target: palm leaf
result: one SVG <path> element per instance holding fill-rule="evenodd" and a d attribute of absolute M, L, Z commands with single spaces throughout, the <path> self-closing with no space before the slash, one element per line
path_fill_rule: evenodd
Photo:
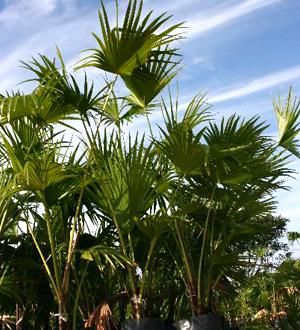
<path fill-rule="evenodd" d="M 170 216 L 161 214 L 156 214 L 158 215 L 150 215 L 142 219 L 135 219 L 136 224 L 139 229 L 140 230 L 151 239 L 156 239 L 163 233 L 169 230 L 170 230 L 171 226 L 176 220 L 175 218 Z"/>
<path fill-rule="evenodd" d="M 124 100 L 121 100 L 115 96 L 115 95 L 112 91 L 112 97 L 109 98 L 98 103 L 97 108 L 100 115 L 100 120 L 106 125 L 116 125 L 119 129 L 124 120 L 123 114 L 124 110 L 127 105 Z"/>
<path fill-rule="evenodd" d="M 103 70 L 109 72 L 122 75 L 131 75 L 134 69 L 145 63 L 149 57 L 151 51 L 168 44 L 179 38 L 178 34 L 173 32 L 183 25 L 180 23 L 163 29 L 163 25 L 171 18 L 163 14 L 150 21 L 152 11 L 147 14 L 143 19 L 141 16 L 143 3 L 136 0 L 129 0 L 122 26 L 118 26 L 111 28 L 104 3 L 101 1 L 101 10 L 99 10 L 99 19 L 101 31 L 101 37 L 98 37 L 94 32 L 93 35 L 97 42 L 99 48 L 89 49 L 93 53 L 82 60 L 83 63 L 76 68 L 88 67 L 92 66 Z M 174 50 L 168 50 L 164 53 L 172 53 Z M 120 20 L 117 16 L 117 22 Z"/>
<path fill-rule="evenodd" d="M 27 63 L 22 61 L 24 68 L 35 74 L 36 78 L 29 79 L 32 80 L 38 81 L 39 85 L 35 93 L 39 95 L 48 95 L 51 100 L 54 110 L 59 111 L 62 118 L 64 114 L 69 115 L 73 114 L 74 115 L 80 113 L 86 117 L 89 110 L 94 110 L 96 105 L 101 99 L 107 86 L 106 86 L 98 92 L 94 93 L 94 85 L 89 86 L 86 74 L 84 78 L 83 90 L 81 90 L 78 83 L 73 75 L 67 73 L 65 65 L 60 51 L 57 48 L 57 55 L 60 62 L 61 68 L 57 67 L 55 59 L 51 60 L 46 56 L 40 55 L 39 61 L 34 58 Z M 72 119 L 70 117 L 66 119 Z"/>
<path fill-rule="evenodd" d="M 103 140 L 98 136 L 97 146 L 94 146 L 92 151 L 93 173 L 95 181 L 88 188 L 91 197 L 96 205 L 99 206 L 103 213 L 123 226 L 132 226 L 134 217 L 142 218 L 153 204 L 156 198 L 157 192 L 155 188 L 158 185 L 156 168 L 157 164 L 157 160 L 154 155 L 152 146 L 145 147 L 143 138 L 140 142 L 137 136 L 133 142 L 130 138 L 127 146 L 123 145 L 119 142 L 115 142 L 115 138 L 113 134 L 108 141 L 107 135 Z"/>
<path fill-rule="evenodd" d="M 289 232 L 287 233 L 288 235 L 288 239 L 290 242 L 294 242 L 299 240 L 300 238 L 300 233 L 298 232 Z"/>
<path fill-rule="evenodd" d="M 287 158 L 283 155 L 276 152 L 276 145 L 272 139 L 262 134 L 268 126 L 264 122 L 260 122 L 258 117 L 254 117 L 247 120 L 243 119 L 236 115 L 232 115 L 226 121 L 224 117 L 220 124 L 210 123 L 204 134 L 204 138 L 209 146 L 211 159 L 210 167 L 211 173 L 214 173 L 216 180 L 224 184 L 236 184 L 248 182 L 255 180 L 266 180 L 268 177 L 273 179 L 290 174 L 288 170 L 285 166 Z"/>
<path fill-rule="evenodd" d="M 201 143 L 201 138 L 202 138 L 206 128 L 198 129 L 198 133 L 194 133 L 193 129 L 198 126 L 209 118 L 208 112 L 209 106 L 206 106 L 203 94 L 198 94 L 188 105 L 181 121 L 177 118 L 178 114 L 178 106 L 176 101 L 175 108 L 170 99 L 170 109 L 163 99 L 163 112 L 165 120 L 166 129 L 160 129 L 163 139 L 161 142 L 157 142 L 158 147 L 163 154 L 167 156 L 182 173 L 186 175 L 200 174 L 205 170 L 209 157 L 209 147 Z"/>
<path fill-rule="evenodd" d="M 87 260 L 92 261 L 92 259 L 100 270 L 104 268 L 107 263 L 112 270 L 116 270 L 116 266 L 125 268 L 125 266 L 133 266 L 134 262 L 131 260 L 118 249 L 113 247 L 109 247 L 105 245 L 96 245 L 88 249 L 81 251 L 81 258 Z"/>
<path fill-rule="evenodd" d="M 152 101 L 176 75 L 177 71 L 176 67 L 179 62 L 174 62 L 172 59 L 172 54 L 167 56 L 165 52 L 156 51 L 158 52 L 152 52 L 151 58 L 144 64 L 139 67 L 134 69 L 131 75 L 122 75 L 122 78 L 132 94 L 127 98 L 133 107 L 144 109 L 149 106 Z"/>
<path fill-rule="evenodd" d="M 13 178 L 6 170 L 1 170 L 0 175 L 0 241 L 6 237 L 10 235 L 17 235 L 17 226 L 19 221 L 21 217 L 21 211 L 18 206 L 16 202 L 13 198 L 14 190 L 14 183 Z"/>
<path fill-rule="evenodd" d="M 296 138 L 300 131 L 300 124 L 299 120 L 300 112 L 300 100 L 293 96 L 292 90 L 291 88 L 284 103 L 279 96 L 278 101 L 274 100 L 273 105 L 276 114 L 278 126 L 279 134 L 279 140 L 278 144 L 299 158 L 300 157 L 299 146 L 299 142 Z"/>

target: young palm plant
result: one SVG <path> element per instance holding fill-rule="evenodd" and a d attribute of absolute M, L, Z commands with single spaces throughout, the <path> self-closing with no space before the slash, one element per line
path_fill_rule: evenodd
<path fill-rule="evenodd" d="M 143 137 L 140 142 L 137 136 L 132 143 L 131 139 L 126 147 L 114 134 L 109 137 L 106 134 L 102 140 L 99 133 L 97 139 L 91 149 L 91 167 L 94 180 L 88 187 L 90 199 L 91 199 L 100 212 L 100 217 L 111 219 L 115 226 L 119 239 L 119 243 L 125 256 L 135 261 L 136 259 L 136 245 L 137 239 L 132 236 L 133 228 L 137 225 L 141 230 L 146 231 L 150 234 L 150 224 L 154 225 L 157 221 L 157 227 L 152 227 L 152 240 L 150 245 L 146 264 L 142 274 L 141 287 L 139 287 L 137 268 L 129 265 L 127 267 L 129 287 L 124 287 L 132 296 L 132 309 L 134 318 L 140 318 L 141 314 L 141 297 L 143 290 L 145 278 L 153 252 L 159 232 L 163 230 L 162 226 L 157 220 L 153 211 L 154 206 L 163 190 L 161 182 L 157 179 L 160 165 L 155 153 L 152 145 L 145 147 Z"/>
<path fill-rule="evenodd" d="M 281 180 L 293 172 L 286 167 L 287 155 L 278 151 L 278 144 L 263 133 L 267 126 L 256 117 L 245 121 L 234 115 L 217 125 L 212 120 L 207 124 L 208 117 L 207 106 L 203 98 L 199 97 L 191 102 L 181 120 L 177 119 L 177 107 L 163 105 L 165 116 L 165 129 L 161 128 L 162 140 L 157 140 L 156 144 L 160 151 L 173 165 L 173 170 L 177 177 L 177 182 L 174 186 L 168 200 L 169 207 L 173 216 L 185 220 L 174 222 L 174 235 L 180 254 L 177 263 L 182 266 L 182 275 L 190 301 L 192 313 L 196 316 L 217 310 L 217 295 L 231 295 L 235 284 L 243 278 L 246 265 L 245 252 L 239 242 L 246 240 L 259 231 L 252 223 L 255 218 L 263 219 L 274 210 L 274 201 L 272 195 L 275 190 L 283 187 Z"/>
<path fill-rule="evenodd" d="M 58 316 L 61 329 L 67 328 L 70 322 L 68 313 L 70 276 L 76 245 L 77 238 L 83 227 L 82 201 L 85 187 L 88 182 L 84 167 L 84 157 L 69 149 L 70 142 L 58 141 L 58 133 L 54 132 L 54 124 L 65 124 L 64 121 L 72 119 L 69 114 L 86 119 L 88 110 L 92 110 L 96 99 L 97 103 L 100 97 L 92 95 L 93 91 L 85 84 L 83 93 L 80 92 L 78 85 L 72 76 L 70 84 L 64 69 L 61 74 L 54 63 L 45 57 L 41 57 L 42 63 L 35 61 L 29 67 L 38 77 L 39 85 L 33 93 L 27 96 L 8 96 L 1 100 L 1 113 L 3 120 L 1 127 L 2 155 L 6 171 L 12 173 L 14 198 L 20 198 L 23 215 L 27 222 L 27 230 L 31 235 L 48 277 L 59 308 Z M 42 247 L 44 243 L 48 244 L 51 252 L 51 259 L 44 253 Z M 38 236 L 41 227 L 47 234 L 45 240 Z M 108 255 L 111 251 L 98 248 L 98 253 Z"/>

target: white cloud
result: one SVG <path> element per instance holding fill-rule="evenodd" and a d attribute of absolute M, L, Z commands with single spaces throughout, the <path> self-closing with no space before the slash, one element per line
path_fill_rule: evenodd
<path fill-rule="evenodd" d="M 84 12 L 78 19 L 74 20 L 72 16 L 73 12 L 68 15 L 60 15 L 57 17 L 45 18 L 45 24 L 39 29 L 34 30 L 29 38 L 25 38 L 13 44 L 16 45 L 11 48 L 9 53 L 0 53 L 0 60 L 1 64 L 0 69 L 0 92 L 11 89 L 18 83 L 30 77 L 29 73 L 19 68 L 20 64 L 20 60 L 28 61 L 32 57 L 38 57 L 38 54 L 44 54 L 50 57 L 54 56 L 56 44 L 60 49 L 67 64 L 71 64 L 71 60 L 70 56 L 74 56 L 82 58 L 84 54 L 78 55 L 79 51 L 92 46 L 94 42 L 90 35 L 90 31 L 98 29 L 97 13 Z M 50 6 L 50 2 L 44 2 L 45 6 Z M 23 85 L 20 87 L 23 89 Z"/>
<path fill-rule="evenodd" d="M 192 36 L 196 34 L 200 34 L 206 32 L 219 26 L 230 22 L 236 19 L 268 6 L 270 6 L 280 2 L 284 0 L 245 0 L 236 5 L 226 8 L 221 11 L 219 8 L 215 8 L 213 13 L 208 11 L 200 14 L 198 17 L 194 17 L 187 23 L 190 28 L 188 34 Z"/>
<path fill-rule="evenodd" d="M 57 0 L 33 0 L 30 2 L 32 2 L 34 6 L 39 8 L 44 11 L 48 13 L 54 10 L 57 4 Z M 27 1 L 28 3 L 28 0 Z"/>
<path fill-rule="evenodd" d="M 26 70 L 20 68 L 21 65 L 20 60 L 28 61 L 32 56 L 36 57 L 38 53 L 43 54 L 51 46 L 44 42 L 43 41 L 43 34 L 37 34 L 21 44 L 13 50 L 9 56 L 0 57 L 1 64 L 0 71 L 0 81 L 2 82 L 0 85 L 0 92 L 4 90 L 9 90 L 15 87 L 15 85 L 28 78 L 28 73 L 26 79 L 24 75 Z M 54 44 L 50 44 L 54 49 Z"/>
<path fill-rule="evenodd" d="M 181 11 L 184 6 L 185 8 L 190 5 L 195 5 L 194 0 L 183 0 L 185 1 L 179 0 L 166 1 L 156 0 L 148 0 L 143 2 L 145 2 L 145 6 L 146 10 L 155 8 L 156 11 L 163 12 L 174 13 L 174 11 Z"/>
<path fill-rule="evenodd" d="M 211 62 L 207 56 L 199 55 L 197 55 L 193 57 L 191 61 L 191 64 L 196 65 L 202 68 L 207 69 L 211 71 L 213 71 L 215 70 L 215 66 L 214 63 Z"/>
<path fill-rule="evenodd" d="M 237 98 L 259 92 L 286 82 L 290 81 L 294 79 L 300 78 L 300 65 L 299 65 L 283 70 L 272 73 L 253 80 L 247 83 L 241 87 L 233 88 L 229 90 L 216 95 L 209 99 L 211 102 L 215 103 Z"/>
<path fill-rule="evenodd" d="M 30 19 L 35 17 L 39 17 L 42 15 L 47 15 L 55 9 L 57 4 L 57 0 L 12 0 L 4 2 L 4 9 L 0 13 L 0 23 L 12 23 L 22 18 L 22 19 L 30 17 Z"/>
<path fill-rule="evenodd" d="M 291 207 L 285 209 L 280 212 L 281 215 L 289 219 L 290 219 L 294 220 L 292 224 L 289 229 L 290 230 L 296 231 L 295 227 L 296 228 L 297 226 L 297 230 L 300 230 L 300 226 L 299 222 L 300 218 L 300 207 Z M 298 224 L 295 223 L 296 219 L 298 222 Z"/>

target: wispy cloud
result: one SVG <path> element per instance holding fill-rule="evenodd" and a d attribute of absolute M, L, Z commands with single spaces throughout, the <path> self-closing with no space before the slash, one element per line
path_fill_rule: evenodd
<path fill-rule="evenodd" d="M 20 64 L 20 60 L 28 61 L 33 56 L 38 58 L 38 54 L 45 54 L 51 57 L 54 55 L 56 45 L 60 48 L 66 62 L 70 64 L 71 59 L 75 56 L 79 58 L 78 54 L 80 50 L 87 48 L 93 45 L 93 40 L 90 36 L 90 31 L 98 29 L 97 12 L 83 12 L 80 17 L 75 20 L 73 19 L 76 12 L 72 12 L 68 15 L 58 15 L 58 17 L 47 17 L 44 25 L 39 29 L 33 31 L 30 37 L 21 39 L 14 43 L 9 52 L 0 52 L 0 60 L 1 64 L 0 69 L 0 92 L 11 89 L 18 83 L 28 78 L 28 72 L 19 68 Z M 26 86 L 21 85 L 22 89 Z"/>
<path fill-rule="evenodd" d="M 0 23 L 11 23 L 21 18 L 24 19 L 30 18 L 43 16 L 48 14 L 55 9 L 57 4 L 57 0 L 11 0 L 4 2 L 4 9 L 0 13 Z"/>
<path fill-rule="evenodd" d="M 197 67 L 201 67 L 203 69 L 209 69 L 207 70 L 213 71 L 215 70 L 215 66 L 213 62 L 206 56 L 200 55 L 196 55 L 191 57 L 191 64 L 193 65 L 197 65 Z"/>
<path fill-rule="evenodd" d="M 286 82 L 290 81 L 294 79 L 300 78 L 300 65 L 298 65 L 293 67 L 283 70 L 272 73 L 253 80 L 245 84 L 241 87 L 233 88 L 227 91 L 218 94 L 209 99 L 211 102 L 215 103 L 237 98 L 259 92 Z"/>
<path fill-rule="evenodd" d="M 189 33 L 191 36 L 200 34 L 230 22 L 236 19 L 244 16 L 260 9 L 273 5 L 284 0 L 245 0 L 236 5 L 221 9 L 219 8 L 214 8 L 213 11 L 215 12 L 202 12 L 196 17 L 188 21 L 189 28 Z"/>

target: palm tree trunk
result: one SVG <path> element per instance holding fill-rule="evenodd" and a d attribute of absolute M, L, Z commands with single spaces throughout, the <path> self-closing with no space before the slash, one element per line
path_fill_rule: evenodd
<path fill-rule="evenodd" d="M 190 302 L 192 312 L 193 316 L 198 316 L 204 313 L 204 309 L 203 308 L 198 302 L 197 287 L 194 282 L 190 282 L 189 284 L 188 282 L 188 294 Z"/>
<path fill-rule="evenodd" d="M 67 317 L 65 305 L 65 299 L 63 298 L 61 298 L 59 302 L 59 330 L 69 330 L 71 329 Z"/>
<path fill-rule="evenodd" d="M 21 330 L 22 328 L 22 310 L 19 304 L 16 304 L 16 330 Z"/>

